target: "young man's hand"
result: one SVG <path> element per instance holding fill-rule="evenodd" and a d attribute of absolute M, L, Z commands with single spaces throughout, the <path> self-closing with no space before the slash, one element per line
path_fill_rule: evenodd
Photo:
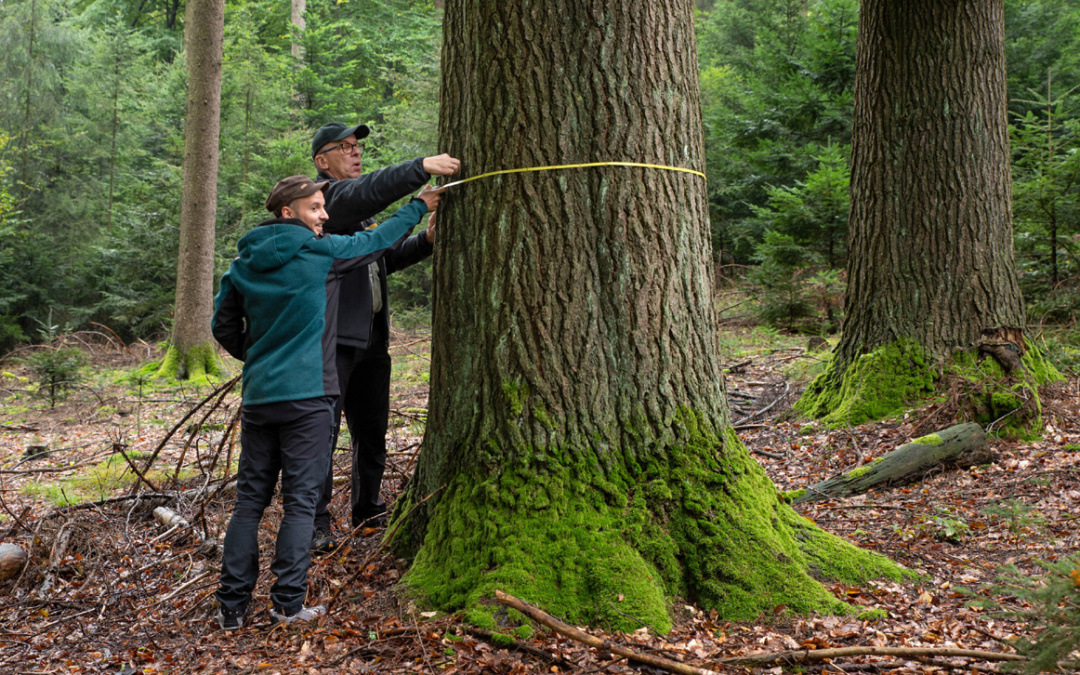
<path fill-rule="evenodd" d="M 446 188 L 434 187 L 429 185 L 424 187 L 416 197 L 426 204 L 428 212 L 434 211 L 438 207 Z"/>
<path fill-rule="evenodd" d="M 436 213 L 432 212 L 429 218 L 427 228 L 425 233 L 426 239 L 429 244 L 433 244 L 435 240 L 435 214 Z"/>
<path fill-rule="evenodd" d="M 451 175 L 457 172 L 460 167 L 460 160 L 456 159 L 445 153 L 439 155 L 425 158 L 423 161 L 423 169 L 430 175 Z"/>

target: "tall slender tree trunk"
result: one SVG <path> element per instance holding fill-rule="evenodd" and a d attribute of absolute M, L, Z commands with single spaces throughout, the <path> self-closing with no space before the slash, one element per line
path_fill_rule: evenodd
<path fill-rule="evenodd" d="M 300 37 L 303 33 L 306 27 L 304 15 L 306 8 L 306 0 L 291 0 L 291 22 L 296 29 L 297 33 L 297 37 L 292 41 L 291 50 L 292 55 L 298 62 L 302 62 L 304 58 L 304 48 Z"/>
<path fill-rule="evenodd" d="M 185 19 L 185 49 L 189 77 L 186 104 L 184 179 L 180 218 L 180 238 L 178 271 L 172 344 L 159 372 L 162 376 L 192 378 L 217 371 L 218 365 L 210 331 L 213 295 L 214 250 L 223 44 L 224 0 L 188 0 Z"/>
<path fill-rule="evenodd" d="M 834 423 L 855 423 L 892 413 L 934 386 L 933 366 L 959 351 L 973 351 L 987 337 L 1018 343 L 1011 346 L 1023 355 L 1025 314 L 1014 264 L 1011 212 L 1011 185 L 1005 68 L 1003 0 L 866 0 L 861 3 L 857 47 L 849 231 L 848 284 L 843 332 L 830 370 L 809 388 L 799 406 Z M 862 360 L 872 352 L 882 354 L 880 359 Z"/>
<path fill-rule="evenodd" d="M 121 83 L 122 56 L 119 35 L 116 35 L 114 58 L 114 74 L 111 126 L 111 132 L 109 162 L 109 182 L 107 214 L 107 231 L 111 234 L 113 228 L 114 210 L 116 150 L 118 131 L 120 123 L 119 116 L 119 98 Z"/>
<path fill-rule="evenodd" d="M 22 160 L 20 192 L 20 203 L 25 201 L 27 194 L 27 188 L 30 183 L 29 172 L 30 137 L 31 115 L 31 100 L 33 88 L 33 68 L 36 57 L 35 51 L 37 0 L 31 0 L 30 13 L 28 28 L 27 66 L 26 73 L 23 129 L 21 142 L 22 146 Z"/>
<path fill-rule="evenodd" d="M 475 603 L 498 587 L 575 619 L 628 627 L 636 618 L 661 628 L 669 625 L 665 595 L 683 594 L 732 617 L 749 617 L 782 603 L 799 610 L 836 609 L 839 603 L 806 573 L 811 560 L 828 574 L 843 576 L 841 560 L 864 563 L 863 571 L 892 569 L 888 564 L 815 529 L 786 505 L 730 429 L 715 324 L 705 183 L 700 176 L 668 169 L 605 166 L 486 177 L 451 189 L 440 215 L 434 282 L 434 343 L 428 425 L 416 474 L 394 516 L 403 521 L 398 551 L 415 559 L 406 581 L 442 608 L 473 607 L 472 620 L 484 621 Z M 442 149 L 462 158 L 468 176 L 501 169 L 612 161 L 640 162 L 701 171 L 704 163 L 691 0 L 668 3 L 639 0 L 550 0 L 545 3 L 449 0 L 446 7 L 440 135 Z"/>

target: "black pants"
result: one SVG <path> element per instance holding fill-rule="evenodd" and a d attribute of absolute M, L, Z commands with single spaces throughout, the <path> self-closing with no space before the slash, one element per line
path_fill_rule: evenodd
<path fill-rule="evenodd" d="M 241 417 L 241 449 L 237 478 L 237 499 L 225 536 L 219 589 L 216 594 L 221 605 L 228 610 L 246 609 L 259 574 L 258 528 L 265 508 L 269 505 L 280 473 L 284 515 L 278 531 L 275 558 L 270 569 L 277 578 L 269 593 L 274 606 L 288 616 L 301 609 L 306 595 L 315 508 L 323 480 L 330 464 L 335 396 L 259 405 L 243 406 Z"/>
<path fill-rule="evenodd" d="M 351 438 L 352 464 L 351 491 L 351 522 L 354 527 L 366 519 L 385 510 L 385 503 L 379 496 L 386 459 L 386 435 L 388 426 L 391 360 L 384 342 L 366 350 L 341 345 L 337 346 L 337 369 L 341 393 L 335 413 L 336 428 L 340 426 L 340 417 L 343 409 Z M 328 508 L 333 493 L 333 468 L 332 463 L 327 472 L 321 496 L 316 507 L 315 525 L 317 529 L 329 530 L 331 523 Z"/>

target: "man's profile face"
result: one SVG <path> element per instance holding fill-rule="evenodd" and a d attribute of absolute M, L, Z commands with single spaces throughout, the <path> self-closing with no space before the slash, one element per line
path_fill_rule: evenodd
<path fill-rule="evenodd" d="M 338 180 L 356 178 L 362 174 L 362 152 L 355 135 L 349 135 L 343 139 L 329 143 L 323 146 L 315 158 L 316 166 L 321 170 L 325 171 Z M 346 153 L 345 148 L 352 148 Z"/>
<path fill-rule="evenodd" d="M 328 215 L 325 210 L 325 200 L 323 192 L 320 190 L 305 197 L 298 198 L 288 205 L 282 208 L 282 217 L 301 219 L 316 235 L 321 235 L 323 231 L 323 225 L 328 219 Z"/>

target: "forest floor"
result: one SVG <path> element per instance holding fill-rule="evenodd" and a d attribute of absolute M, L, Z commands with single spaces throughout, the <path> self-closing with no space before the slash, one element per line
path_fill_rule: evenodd
<path fill-rule="evenodd" d="M 1006 565 L 1015 566 L 1023 580 L 1044 574 L 1037 561 L 1056 561 L 1080 550 L 1080 378 L 1043 392 L 1044 437 L 1036 442 L 989 441 L 1000 459 L 991 465 L 937 474 L 920 482 L 796 508 L 823 528 L 891 558 L 921 575 L 908 581 L 829 586 L 835 595 L 854 605 L 883 610 L 883 619 L 868 621 L 848 616 L 792 616 L 781 608 L 752 622 L 724 622 L 713 613 L 677 600 L 673 608 L 678 627 L 665 636 L 643 629 L 629 634 L 584 629 L 616 646 L 589 647 L 540 627 L 529 640 L 507 643 L 452 616 L 426 611 L 394 590 L 405 564 L 379 549 L 382 529 L 362 529 L 343 538 L 337 552 L 313 561 L 310 597 L 319 603 L 337 597 L 329 616 L 313 625 L 270 627 L 267 595 L 273 536 L 281 513 L 277 502 L 268 509 L 262 539 L 262 572 L 247 626 L 228 635 L 217 627 L 211 602 L 219 565 L 213 555 L 227 521 L 232 496 L 220 480 L 234 467 L 236 450 L 224 434 L 238 410 L 236 392 L 210 398 L 210 387 L 163 386 L 138 375 L 137 367 L 154 355 L 148 345 L 123 346 L 99 335 L 78 339 L 91 356 L 90 376 L 53 406 L 34 393 L 31 372 L 14 357 L 0 365 L 0 543 L 14 543 L 31 554 L 23 573 L 0 584 L 0 672 L 7 673 L 526 673 L 661 673 L 666 671 L 619 656 L 617 646 L 718 672 L 996 673 L 1002 662 L 953 656 L 959 648 L 1011 654 L 1014 639 L 1034 636 L 1034 626 L 972 602 L 990 598 L 1009 610 L 1025 606 L 1015 593 L 992 586 Z M 912 439 L 953 424 L 941 403 L 912 410 L 901 419 L 834 430 L 790 418 L 789 410 L 815 360 L 799 340 L 744 328 L 724 333 L 728 390 L 739 435 L 781 490 L 797 489 L 864 464 Z M 429 337 L 396 336 L 386 497 L 397 496 L 412 468 L 423 430 L 426 405 Z M 721 665 L 720 660 L 754 653 L 878 646 L 878 653 L 785 665 L 774 661 L 751 666 Z M 150 514 L 162 505 L 195 525 L 166 528 Z M 342 524 L 347 496 L 336 493 L 332 508 Z M 334 454 L 339 477 L 348 476 L 347 452 Z M 146 478 L 135 480 L 125 454 Z"/>

